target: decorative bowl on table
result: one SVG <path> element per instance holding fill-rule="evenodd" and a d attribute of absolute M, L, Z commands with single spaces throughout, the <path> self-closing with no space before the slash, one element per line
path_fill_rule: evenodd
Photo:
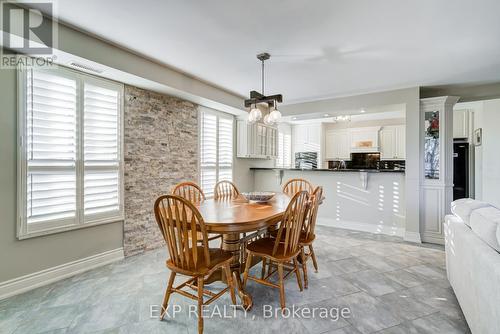
<path fill-rule="evenodd" d="M 271 192 L 248 192 L 246 193 L 242 193 L 243 196 L 250 201 L 258 202 L 260 203 L 264 203 L 269 201 L 274 197 L 275 193 Z"/>

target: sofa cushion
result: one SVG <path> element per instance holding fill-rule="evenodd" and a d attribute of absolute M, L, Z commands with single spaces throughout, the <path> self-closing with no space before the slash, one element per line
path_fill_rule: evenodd
<path fill-rule="evenodd" d="M 490 206 L 488 203 L 476 200 L 469 198 L 460 199 L 452 202 L 451 206 L 451 210 L 453 214 L 463 220 L 466 225 L 470 226 L 470 217 L 472 212 L 477 209 Z"/>
<path fill-rule="evenodd" d="M 491 206 L 477 209 L 473 211 L 470 217 L 471 228 L 473 232 L 481 238 L 485 242 L 493 248 L 499 252 L 500 252 L 500 245 L 497 236 L 497 231 L 499 227 L 500 223 L 500 210 Z"/>
<path fill-rule="evenodd" d="M 497 231 L 496 235 L 498 244 L 500 245 L 500 225 L 499 223 L 497 227 Z"/>

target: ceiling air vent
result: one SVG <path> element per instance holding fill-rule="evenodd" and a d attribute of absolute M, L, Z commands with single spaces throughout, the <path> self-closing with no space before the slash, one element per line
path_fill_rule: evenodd
<path fill-rule="evenodd" d="M 99 74 L 103 73 L 103 70 L 80 63 L 72 61 L 72 62 L 69 63 L 69 65 L 80 70 L 82 70 Z"/>

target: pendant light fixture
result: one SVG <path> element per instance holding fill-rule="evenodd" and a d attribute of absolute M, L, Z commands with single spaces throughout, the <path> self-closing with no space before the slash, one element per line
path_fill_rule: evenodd
<path fill-rule="evenodd" d="M 248 122 L 253 123 L 260 121 L 262 119 L 264 123 L 269 125 L 277 123 L 281 120 L 281 114 L 277 108 L 277 104 L 282 102 L 282 95 L 280 94 L 269 96 L 265 96 L 264 89 L 264 82 L 265 66 L 264 62 L 270 58 L 270 53 L 262 53 L 257 55 L 257 58 L 261 61 L 262 67 L 262 89 L 261 93 L 254 91 L 250 91 L 250 98 L 245 101 L 245 107 L 250 107 L 250 111 L 248 117 Z M 261 109 L 267 109 L 268 113 L 263 117 L 262 112 L 259 106 L 264 107 Z"/>

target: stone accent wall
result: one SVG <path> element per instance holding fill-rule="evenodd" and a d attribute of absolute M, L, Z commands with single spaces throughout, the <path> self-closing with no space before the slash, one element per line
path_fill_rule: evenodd
<path fill-rule="evenodd" d="M 164 242 L 155 220 L 153 209 L 154 202 L 159 195 L 169 193 L 172 186 L 180 182 L 191 180 L 196 181 L 198 174 L 198 118 L 197 105 L 187 101 L 130 86 L 125 86 L 124 162 L 124 182 L 125 194 L 124 198 L 125 212 L 124 235 L 124 250 L 126 256 L 138 254 L 147 250 L 164 246 Z"/>

